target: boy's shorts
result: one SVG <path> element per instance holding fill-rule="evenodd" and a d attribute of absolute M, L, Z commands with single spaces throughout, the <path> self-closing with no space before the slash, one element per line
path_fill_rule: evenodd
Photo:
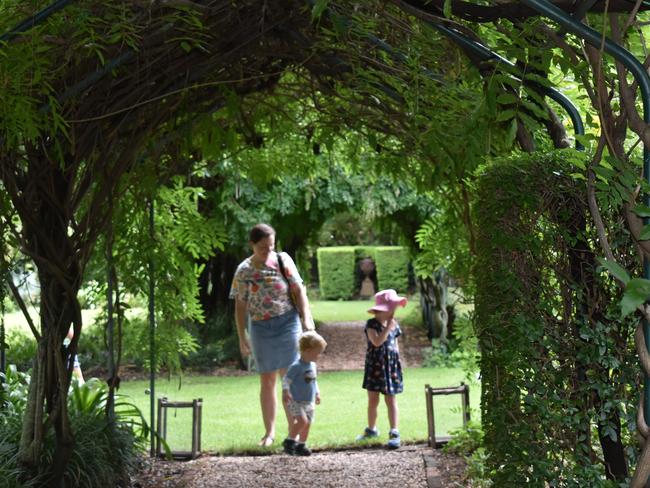
<path fill-rule="evenodd" d="M 310 424 L 312 423 L 314 418 L 315 412 L 315 406 L 314 402 L 304 401 L 300 401 L 291 400 L 287 405 L 289 413 L 294 417 L 305 416 Z"/>

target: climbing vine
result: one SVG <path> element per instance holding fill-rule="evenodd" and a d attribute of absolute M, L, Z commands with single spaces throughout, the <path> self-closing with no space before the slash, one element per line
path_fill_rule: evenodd
<path fill-rule="evenodd" d="M 547 486 L 546 482 L 553 479 L 553 486 L 607 486 L 610 481 L 624 482 L 628 477 L 628 467 L 636 461 L 634 414 L 639 374 L 634 348 L 635 320 L 621 317 L 619 305 L 621 291 L 598 264 L 595 231 L 589 219 L 585 187 L 569 175 L 572 167 L 567 152 L 517 156 L 489 167 L 479 176 L 477 198 L 474 208 L 476 221 L 481 223 L 477 231 L 475 273 L 476 285 L 476 324 L 482 355 L 482 417 L 491 478 L 497 486 Z M 633 253 L 624 244 L 619 248 L 618 259 L 633 269 Z"/>

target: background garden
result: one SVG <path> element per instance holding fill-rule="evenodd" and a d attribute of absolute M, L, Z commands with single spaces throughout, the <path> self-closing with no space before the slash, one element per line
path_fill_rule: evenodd
<path fill-rule="evenodd" d="M 241 370 L 228 291 L 235 267 L 247 253 L 247 230 L 259 221 L 276 227 L 279 247 L 294 257 L 308 285 L 318 321 L 364 320 L 353 301 L 362 295 L 365 262 L 375 266 L 368 278 L 375 288 L 392 287 L 409 294 L 417 310 L 402 317 L 407 327 L 424 327 L 433 343 L 423 368 L 407 371 L 416 392 L 425 381 L 453 383 L 480 375 L 480 424 L 456 437 L 476 486 L 643 486 L 650 472 L 650 442 L 636 442 L 649 436 L 650 401 L 640 403 L 650 366 L 646 344 L 650 215 L 648 106 L 637 91 L 648 91 L 647 23 L 650 3 L 641 0 L 577 1 L 284 1 L 57 2 L 8 0 L 0 3 L 0 237 L 3 283 L 0 294 L 3 379 L 0 416 L 0 477 L 14 486 L 116 486 L 127 482 L 150 439 L 145 420 L 134 405 L 147 409 L 142 376 L 153 370 L 170 396 L 210 392 L 219 414 L 244 402 L 236 396 L 240 385 L 254 390 L 254 376 L 205 378 L 213 369 Z M 211 448 L 232 452 L 246 450 L 253 425 L 208 425 Z M 325 404 L 316 444 L 322 448 L 342 445 L 360 428 L 355 424 L 327 425 L 344 407 Z M 357 401 L 361 392 L 352 372 L 327 372 L 322 382 L 335 396 Z M 68 359 L 78 351 L 87 374 L 102 379 L 79 390 L 72 382 Z M 420 439 L 422 412 L 405 396 L 408 438 Z M 612 44 L 630 51 L 626 62 L 612 58 Z M 71 325 L 75 335 L 67 348 L 61 345 Z"/>

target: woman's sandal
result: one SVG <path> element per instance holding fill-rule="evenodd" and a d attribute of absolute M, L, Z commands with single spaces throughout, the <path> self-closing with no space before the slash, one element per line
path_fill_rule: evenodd
<path fill-rule="evenodd" d="M 274 437 L 268 435 L 264 435 L 260 440 L 258 444 L 258 446 L 263 447 L 269 447 L 273 444 L 274 440 Z"/>

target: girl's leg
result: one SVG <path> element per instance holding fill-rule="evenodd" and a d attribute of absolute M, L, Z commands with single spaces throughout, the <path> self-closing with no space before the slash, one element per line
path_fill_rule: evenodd
<path fill-rule="evenodd" d="M 399 428 L 399 410 L 396 397 L 395 395 L 390 395 L 386 394 L 385 397 L 385 402 L 387 407 L 388 413 L 389 424 L 391 430 Z"/>
<path fill-rule="evenodd" d="M 260 395 L 260 401 L 265 430 L 265 437 L 274 438 L 275 434 L 275 421 L 277 404 L 276 393 L 276 381 L 277 371 L 273 371 L 269 372 L 260 373 L 260 382 L 261 386 Z"/>
<path fill-rule="evenodd" d="M 368 391 L 368 409 L 367 413 L 368 421 L 368 428 L 376 431 L 377 412 L 379 401 L 379 397 L 380 393 L 376 391 Z"/>

